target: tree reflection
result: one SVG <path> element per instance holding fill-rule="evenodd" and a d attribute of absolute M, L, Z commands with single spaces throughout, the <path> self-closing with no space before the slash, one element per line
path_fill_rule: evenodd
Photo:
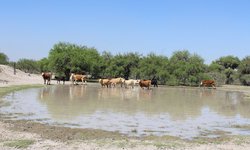
<path fill-rule="evenodd" d="M 43 105 L 45 104 L 50 114 L 56 118 L 65 118 L 63 117 L 73 118 L 88 114 L 93 114 L 97 112 L 102 112 L 123 113 L 132 116 L 138 113 L 142 113 L 148 116 L 148 117 L 161 114 L 168 114 L 172 120 L 179 120 L 194 119 L 200 116 L 203 108 L 207 107 L 218 114 L 225 116 L 234 116 L 238 114 L 242 115 L 244 117 L 249 118 L 250 116 L 249 110 L 250 102 L 242 100 L 241 94 L 236 92 L 227 92 L 210 89 L 172 88 L 166 87 L 150 90 L 144 90 L 137 87 L 133 89 L 126 89 L 118 87 L 116 88 L 102 88 L 98 86 L 84 86 L 80 85 L 76 86 L 70 85 L 62 86 L 57 86 L 44 87 L 44 88 L 40 90 L 40 95 L 39 99 Z"/>

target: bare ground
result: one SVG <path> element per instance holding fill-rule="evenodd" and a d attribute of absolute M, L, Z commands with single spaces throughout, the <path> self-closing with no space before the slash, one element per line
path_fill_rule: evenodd
<path fill-rule="evenodd" d="M 115 149 L 148 150 L 164 149 L 197 150 L 224 149 L 222 150 L 241 150 L 250 149 L 250 136 L 226 136 L 222 135 L 218 138 L 207 139 L 203 138 L 198 138 L 191 141 L 183 140 L 176 137 L 166 136 L 160 137 L 150 136 L 141 138 L 131 137 L 114 132 L 109 132 L 100 130 L 86 129 L 75 129 L 64 127 L 57 127 L 39 123 L 37 123 L 26 120 L 13 121 L 0 114 L 0 149 L 8 150 L 17 149 L 39 149 L 44 150 L 57 149 L 64 150 L 73 149 L 96 150 L 100 150 L 107 149 L 111 150 Z M 4 65 L 0 65 L 0 95 L 4 93 L 3 87 L 12 87 L 15 85 L 27 85 L 40 84 L 42 87 L 43 81 L 41 75 L 28 74 L 18 70 L 16 75 L 13 74 L 13 68 Z M 247 100 L 250 96 L 250 87 L 236 86 L 223 86 L 217 88 L 217 90 L 238 91 L 243 92 L 246 96 Z"/>

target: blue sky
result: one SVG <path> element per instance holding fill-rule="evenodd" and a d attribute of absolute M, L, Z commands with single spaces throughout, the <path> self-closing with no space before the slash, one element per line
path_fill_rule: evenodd
<path fill-rule="evenodd" d="M 191 54 L 195 53 L 201 56 L 208 64 L 213 60 L 217 59 L 222 56 L 233 55 L 241 59 L 250 54 L 250 0 L 136 0 L 42 0 L 0 0 L 0 52 L 6 53 L 11 61 L 16 61 L 21 58 L 27 58 L 37 60 L 47 56 L 53 45 L 61 41 L 73 43 L 90 47 L 95 47 L 100 53 L 105 50 L 115 54 L 119 53 L 136 52 L 140 54 L 146 55 L 152 52 L 170 57 L 174 51 L 187 49 Z"/>

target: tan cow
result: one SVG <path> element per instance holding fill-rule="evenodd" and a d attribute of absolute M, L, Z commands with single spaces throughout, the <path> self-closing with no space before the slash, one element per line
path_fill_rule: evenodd
<path fill-rule="evenodd" d="M 110 79 L 99 79 L 99 82 L 103 88 L 104 87 L 107 86 L 107 88 L 112 86 L 111 85 Z"/>
<path fill-rule="evenodd" d="M 112 86 L 114 87 L 117 85 L 115 84 L 120 84 L 122 88 L 122 86 L 125 80 L 125 79 L 120 77 L 118 78 L 112 78 L 110 81 Z"/>
<path fill-rule="evenodd" d="M 81 84 L 87 84 L 87 75 L 76 74 L 72 73 L 70 77 L 70 79 L 72 82 L 72 84 L 77 84 L 78 81 L 79 83 L 79 81 L 83 83 Z"/>

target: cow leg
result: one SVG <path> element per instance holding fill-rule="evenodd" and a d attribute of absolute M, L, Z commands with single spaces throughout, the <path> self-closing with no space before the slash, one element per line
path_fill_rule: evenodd
<path fill-rule="evenodd" d="M 44 84 L 46 84 L 46 79 L 44 79 Z"/>
<path fill-rule="evenodd" d="M 212 84 L 212 86 L 215 90 L 216 89 L 215 84 Z"/>

